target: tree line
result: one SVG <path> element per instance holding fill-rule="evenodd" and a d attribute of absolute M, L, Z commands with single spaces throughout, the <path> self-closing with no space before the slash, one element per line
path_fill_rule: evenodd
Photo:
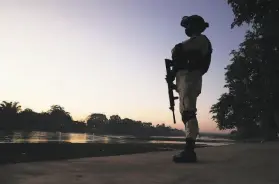
<path fill-rule="evenodd" d="M 51 106 L 48 111 L 39 113 L 27 108 L 23 110 L 18 102 L 11 102 L 3 101 L 0 105 L 0 130 L 5 131 L 25 131 L 27 132 L 32 131 L 61 132 L 91 133 L 110 134 L 144 136 L 167 136 L 184 135 L 183 131 L 169 127 L 164 124 L 158 124 L 154 126 L 149 122 L 143 122 L 134 120 L 127 118 L 122 118 L 118 115 L 113 115 L 108 118 L 105 114 L 97 113 L 93 113 L 88 116 L 85 121 L 75 121 L 72 117 L 69 112 L 65 111 L 63 107 L 56 105 Z"/>
<path fill-rule="evenodd" d="M 279 5 L 278 0 L 227 0 L 228 5 L 231 7 L 234 15 L 234 20 L 231 25 L 231 29 L 247 24 L 251 27 L 246 32 L 244 41 L 240 44 L 238 49 L 231 52 L 232 62 L 224 69 L 226 70 L 225 77 L 226 83 L 224 87 L 228 89 L 227 93 L 222 94 L 217 103 L 212 105 L 210 112 L 213 114 L 212 118 L 217 124 L 219 129 L 236 129 L 232 133 L 240 138 L 257 137 L 262 137 L 268 140 L 273 140 L 277 138 L 279 131 L 279 53 L 279 23 Z"/>

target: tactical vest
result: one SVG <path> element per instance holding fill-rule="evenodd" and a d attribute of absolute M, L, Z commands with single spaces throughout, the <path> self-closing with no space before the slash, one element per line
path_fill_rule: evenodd
<path fill-rule="evenodd" d="M 172 53 L 172 58 L 174 62 L 174 67 L 176 72 L 180 70 L 194 71 L 199 70 L 201 71 L 203 75 L 208 71 L 211 61 L 212 49 L 212 45 L 209 39 L 206 36 L 206 38 L 208 41 L 208 54 L 205 56 L 201 58 L 202 54 L 198 51 L 194 51 L 188 52 L 183 51 L 183 47 L 182 43 L 178 44 L 177 44 Z"/>
<path fill-rule="evenodd" d="M 209 39 L 206 37 L 206 40 L 207 38 L 209 44 L 208 45 L 208 53 L 204 58 L 204 63 L 202 69 L 202 73 L 204 76 L 205 72 L 206 74 L 208 70 L 211 63 L 212 54 L 213 48 L 212 50 L 212 45 Z"/>

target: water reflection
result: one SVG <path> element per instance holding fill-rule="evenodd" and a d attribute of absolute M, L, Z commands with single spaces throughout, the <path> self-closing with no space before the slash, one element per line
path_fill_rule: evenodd
<path fill-rule="evenodd" d="M 80 133 L 72 133 L 50 132 L 37 132 L 33 131 L 35 132 L 11 132 L 7 133 L 0 132 L 0 143 L 37 143 L 58 142 L 81 143 L 119 143 L 123 144 L 128 143 L 152 143 L 156 144 L 160 143 L 171 144 L 184 144 L 184 141 L 175 140 L 145 140 L 137 139 L 133 138 L 131 139 L 132 136 L 126 136 L 104 135 L 99 135 Z M 216 146 L 221 145 L 225 145 L 229 143 L 225 143 L 197 142 L 197 144 L 204 144 Z M 167 138 L 169 137 L 164 137 Z M 159 135 L 158 138 L 159 139 Z"/>
<path fill-rule="evenodd" d="M 150 143 L 156 143 L 159 144 L 157 143 L 170 144 L 184 144 L 184 142 L 180 141 L 166 141 L 156 140 L 147 141 Z"/>
<path fill-rule="evenodd" d="M 147 142 L 150 142 L 148 143 L 161 144 L 185 144 L 185 142 L 181 141 L 166 141 L 156 140 L 152 140 Z M 196 145 L 201 145 L 216 146 L 220 146 L 232 144 L 233 143 L 224 143 L 208 142 L 196 142 Z"/>
<path fill-rule="evenodd" d="M 67 142 L 74 143 L 86 143 L 88 139 L 87 135 L 85 134 L 70 134 L 69 136 L 69 140 L 68 138 Z"/>
<path fill-rule="evenodd" d="M 22 134 L 14 133 L 12 137 L 12 142 L 16 143 L 20 143 L 24 142 L 23 135 Z"/>
<path fill-rule="evenodd" d="M 104 143 L 109 143 L 109 139 L 106 135 L 106 137 L 104 137 Z"/>

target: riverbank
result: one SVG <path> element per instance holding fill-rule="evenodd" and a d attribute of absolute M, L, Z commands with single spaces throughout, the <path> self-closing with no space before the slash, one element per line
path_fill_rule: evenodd
<path fill-rule="evenodd" d="M 150 143 L 127 143 L 123 144 L 115 143 L 60 143 L 54 142 L 52 143 L 8 143 L 0 144 L 0 164 L 15 163 L 25 162 L 42 161 L 56 160 L 67 159 L 79 158 L 90 157 L 95 157 L 110 156 L 131 154 L 162 151 L 168 151 L 172 150 L 183 149 L 183 144 L 168 144 L 156 143 L 158 144 Z M 197 148 L 208 146 L 209 145 L 198 144 Z"/>
<path fill-rule="evenodd" d="M 142 183 L 147 184 L 159 183 L 166 184 L 210 184 L 250 184 L 272 184 L 279 183 L 279 177 L 278 173 L 279 167 L 279 142 L 269 142 L 264 144 L 254 143 L 241 143 L 225 146 L 200 148 L 196 150 L 198 156 L 199 162 L 194 164 L 176 164 L 172 162 L 172 156 L 177 151 L 169 151 L 117 156 L 105 157 L 97 157 L 67 160 L 43 162 L 0 165 L 0 183 L 11 184 L 49 184 L 58 183 L 77 184 L 75 183 L 118 184 L 131 183 L 138 184 Z"/>

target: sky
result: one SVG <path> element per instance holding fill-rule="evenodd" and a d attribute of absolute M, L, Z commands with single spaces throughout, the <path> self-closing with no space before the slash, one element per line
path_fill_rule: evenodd
<path fill-rule="evenodd" d="M 85 119 L 90 113 L 103 113 L 108 116 L 117 114 L 122 118 L 129 118 L 146 122 L 152 122 L 154 125 L 164 123 L 168 126 L 180 129 L 184 128 L 179 112 L 179 104 L 176 100 L 176 110 L 177 124 L 173 125 L 171 112 L 168 108 L 169 104 L 167 85 L 164 78 L 166 74 L 164 62 L 164 58 L 171 58 L 171 49 L 178 43 L 188 39 L 180 25 L 180 21 L 183 16 L 196 14 L 200 15 L 209 23 L 209 27 L 204 33 L 211 40 L 213 47 L 212 61 L 208 73 L 204 75 L 202 91 L 197 103 L 200 131 L 217 132 L 216 123 L 211 119 L 210 108 L 217 101 L 221 94 L 227 91 L 223 87 L 225 83 L 225 68 L 230 62 L 230 52 L 242 42 L 246 29 L 245 27 L 231 29 L 230 25 L 233 20 L 233 12 L 225 0 L 124 0 L 8 0 L 0 0 L 0 80 L 1 84 L 0 101 L 18 101 L 23 108 L 30 108 L 38 112 L 45 111 L 55 104 L 61 105 L 77 120 Z"/>

